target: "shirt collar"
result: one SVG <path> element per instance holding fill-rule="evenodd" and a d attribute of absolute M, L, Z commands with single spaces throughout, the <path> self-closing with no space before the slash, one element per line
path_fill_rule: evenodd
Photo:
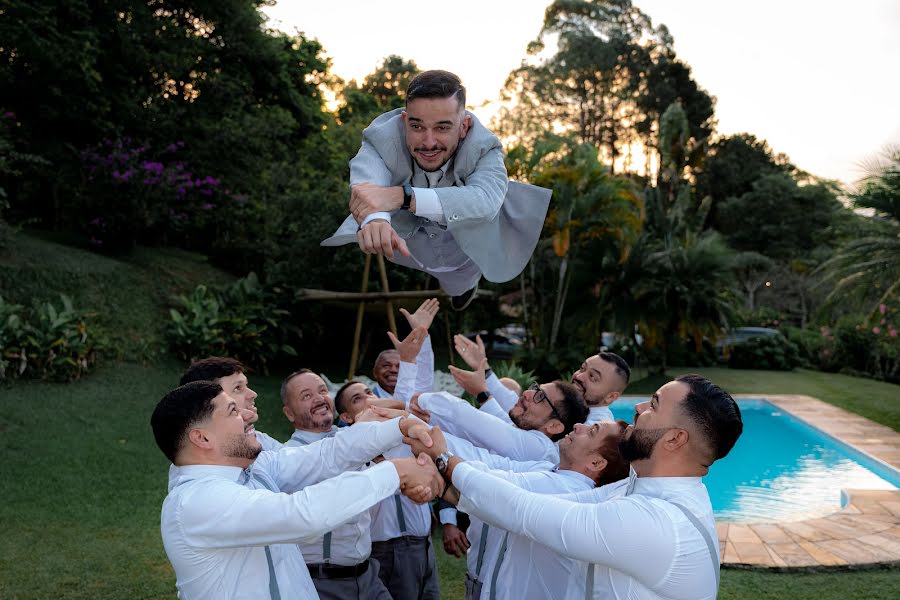
<path fill-rule="evenodd" d="M 588 482 L 590 485 L 592 487 L 596 485 L 594 481 L 590 478 L 583 474 L 576 471 L 570 470 L 564 470 L 556 468 L 555 471 L 559 474 L 573 480 L 577 481 Z"/>
<path fill-rule="evenodd" d="M 328 437 L 332 437 L 338 430 L 339 428 L 332 426 L 331 430 L 324 432 L 315 432 L 300 430 L 295 430 L 294 434 L 293 434 L 290 439 L 306 444 L 312 443 Z"/>
<path fill-rule="evenodd" d="M 177 468 L 177 474 L 170 482 L 169 489 L 170 491 L 176 487 L 192 480 L 209 477 L 213 477 L 225 479 L 236 482 L 240 480 L 244 469 L 236 466 L 216 465 L 184 465 Z"/>

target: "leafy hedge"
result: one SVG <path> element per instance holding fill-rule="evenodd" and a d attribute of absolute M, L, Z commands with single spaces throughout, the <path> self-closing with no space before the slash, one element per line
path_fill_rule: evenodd
<path fill-rule="evenodd" d="M 272 294 L 261 284 L 253 272 L 229 286 L 217 287 L 197 286 L 191 294 L 176 296 L 175 301 L 176 307 L 170 309 L 170 320 L 167 333 L 171 350 L 183 361 L 190 361 L 208 356 L 227 356 L 239 359 L 246 364 L 267 371 L 269 364 L 284 356 L 297 356 L 296 350 L 288 342 L 299 335 L 298 330 L 290 324 L 288 311 L 277 308 Z"/>
<path fill-rule="evenodd" d="M 728 363 L 730 368 L 749 369 L 776 370 L 790 371 L 801 365 L 802 363 L 797 345 L 781 335 L 752 337 L 743 343 L 735 345 L 730 355 Z"/>
<path fill-rule="evenodd" d="M 18 378 L 71 381 L 79 378 L 90 369 L 97 359 L 98 344 L 82 313 L 76 310 L 68 296 L 61 295 L 62 306 L 58 308 L 52 302 L 36 303 L 30 310 L 19 304 L 6 303 L 0 296 L 0 380 L 9 380 Z"/>

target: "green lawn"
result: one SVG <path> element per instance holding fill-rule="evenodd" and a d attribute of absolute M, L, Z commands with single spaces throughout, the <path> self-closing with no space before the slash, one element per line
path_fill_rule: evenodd
<path fill-rule="evenodd" d="M 149 414 L 158 399 L 177 382 L 179 365 L 144 367 L 131 364 L 109 365 L 75 385 L 24 383 L 0 390 L 0 443 L 5 463 L 0 483 L 0 519 L 5 529 L 0 546 L 0 599 L 86 598 L 97 599 L 174 598 L 174 578 L 163 551 L 158 530 L 159 509 L 165 493 L 167 462 L 155 446 L 149 426 Z M 723 571 L 721 598 L 835 599 L 900 597 L 900 569 L 826 574 L 772 574 L 729 570 Z M 805 372 L 789 374 L 700 369 L 733 392 L 803 392 L 850 407 L 893 415 L 892 422 L 897 423 L 896 407 L 877 406 L 878 402 L 897 405 L 897 387 L 849 377 Z M 280 413 L 277 378 L 253 376 L 253 385 L 260 394 L 260 429 L 284 440 L 292 430 Z M 447 558 L 436 540 L 445 599 L 462 599 L 463 560 Z M 629 391 L 643 394 L 647 385 L 637 381 Z"/>

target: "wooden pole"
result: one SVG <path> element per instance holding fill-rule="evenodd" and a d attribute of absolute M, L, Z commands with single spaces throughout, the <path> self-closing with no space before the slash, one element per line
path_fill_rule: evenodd
<path fill-rule="evenodd" d="M 383 292 L 342 292 L 303 288 L 299 288 L 295 293 L 296 301 L 376 301 L 433 298 L 450 297 L 441 290 L 418 290 Z M 485 290 L 478 290 L 477 297 L 494 297 L 496 292 Z"/>
<path fill-rule="evenodd" d="M 355 370 L 358 358 L 359 348 L 365 303 L 365 299 L 360 299 L 358 306 L 350 363 L 348 374 L 348 381 L 352 379 L 355 374 Z M 371 263 L 371 254 L 367 254 L 362 278 L 361 293 L 365 295 L 368 285 L 368 281 Z"/>
<path fill-rule="evenodd" d="M 397 337 L 397 329 L 393 307 L 393 303 L 391 300 L 391 293 L 389 289 L 385 264 L 383 256 L 379 254 L 377 258 L 380 278 L 382 289 L 385 293 L 387 298 L 386 303 L 386 309 L 388 322 L 390 331 Z"/>

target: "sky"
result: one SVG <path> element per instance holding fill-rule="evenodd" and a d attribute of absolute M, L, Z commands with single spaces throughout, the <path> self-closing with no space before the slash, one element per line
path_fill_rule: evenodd
<path fill-rule="evenodd" d="M 664 23 L 673 37 L 676 54 L 692 68 L 695 81 L 716 99 L 717 132 L 724 134 L 748 132 L 768 141 L 774 151 L 786 154 L 796 166 L 817 176 L 852 183 L 863 174 L 861 164 L 877 156 L 887 145 L 900 143 L 900 0 L 759 0 L 739 3 L 720 0 L 635 0 L 635 4 L 657 24 Z M 474 0 L 399 2 L 392 0 L 280 0 L 275 6 L 264 9 L 273 28 L 318 39 L 332 62 L 332 72 L 343 78 L 361 80 L 392 53 L 414 61 L 421 70 L 443 68 L 459 75 L 467 89 L 469 106 L 486 123 L 497 109 L 496 100 L 508 74 L 525 58 L 527 44 L 538 36 L 548 0 Z"/>

